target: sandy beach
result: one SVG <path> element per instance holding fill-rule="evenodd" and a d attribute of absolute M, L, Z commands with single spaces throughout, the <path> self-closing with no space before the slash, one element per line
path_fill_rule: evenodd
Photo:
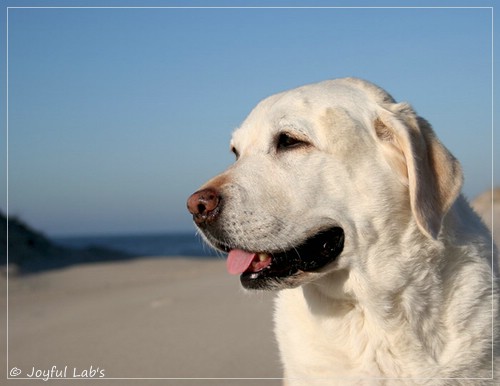
<path fill-rule="evenodd" d="M 117 384 L 116 378 L 136 378 L 128 380 L 122 379 L 119 384 L 212 385 L 279 385 L 282 381 L 269 379 L 238 380 L 233 378 L 281 378 L 281 370 L 272 328 L 272 301 L 274 294 L 267 292 L 245 293 L 236 277 L 227 274 L 223 259 L 148 258 L 123 262 L 103 263 L 76 266 L 23 277 L 10 277 L 8 289 L 8 370 L 16 381 L 8 381 L 17 385 L 33 384 L 33 377 L 43 378 L 51 370 L 53 375 L 79 379 L 71 381 L 50 380 L 44 384 L 68 384 L 92 376 L 85 384 Z M 6 320 L 7 298 L 5 278 L 2 278 L 1 301 L 3 325 Z M 0 341 L 7 342 L 7 330 L 2 328 Z M 5 366 L 1 366 L 1 378 L 5 379 Z M 180 380 L 167 378 L 202 378 Z"/>

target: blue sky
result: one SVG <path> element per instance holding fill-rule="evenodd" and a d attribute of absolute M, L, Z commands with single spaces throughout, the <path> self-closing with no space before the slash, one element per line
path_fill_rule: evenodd
<path fill-rule="evenodd" d="M 224 169 L 233 161 L 228 145 L 231 133 L 259 100 L 273 93 L 320 80 L 346 76 L 358 76 L 375 82 L 390 92 L 397 100 L 410 102 L 418 113 L 430 121 L 441 139 L 462 163 L 466 176 L 464 192 L 470 199 L 491 186 L 492 176 L 492 9 L 472 9 L 217 9 L 127 8 L 59 9 L 9 8 L 8 13 L 8 205 L 9 215 L 16 215 L 49 235 L 100 234 L 181 231 L 193 229 L 185 204 L 186 198 L 204 182 Z M 18 3 L 4 1 L 3 13 L 7 16 L 6 6 L 33 5 L 54 5 L 42 1 Z M 3 190 L 0 207 L 5 212 L 7 204 Z M 497 167 L 492 178 L 500 185 L 500 173 Z M 90 5 L 66 1 L 56 5 Z M 132 4 L 113 1 L 112 6 Z"/>

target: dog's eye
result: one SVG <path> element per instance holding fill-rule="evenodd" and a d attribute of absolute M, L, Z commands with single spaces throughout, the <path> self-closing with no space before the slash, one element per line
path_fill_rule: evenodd
<path fill-rule="evenodd" d="M 277 149 L 279 150 L 283 150 L 297 147 L 307 145 L 307 143 L 303 141 L 293 137 L 286 133 L 281 133 L 278 138 L 277 143 Z"/>

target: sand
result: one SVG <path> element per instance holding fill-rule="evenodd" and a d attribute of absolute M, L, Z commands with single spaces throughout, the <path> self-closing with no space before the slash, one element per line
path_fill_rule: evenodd
<path fill-rule="evenodd" d="M 473 207 L 482 218 L 484 222 L 492 232 L 493 239 L 498 247 L 500 244 L 500 187 L 495 188 L 495 189 L 487 191 L 475 198 L 472 202 Z"/>
<path fill-rule="evenodd" d="M 222 259 L 147 258 L 124 262 L 89 264 L 23 277 L 10 277 L 8 289 L 8 370 L 15 374 L 15 368 L 21 370 L 16 380 L 8 382 L 18 385 L 33 385 L 33 379 L 21 380 L 35 371 L 35 376 L 44 377 L 43 372 L 54 368 L 53 375 L 79 378 L 71 381 L 50 380 L 44 384 L 72 384 L 91 375 L 95 377 L 84 385 L 131 384 L 194 385 L 279 385 L 282 381 L 267 379 L 239 380 L 226 378 L 281 378 L 281 369 L 272 324 L 272 301 L 275 294 L 270 292 L 245 293 L 237 277 L 227 274 Z M 3 311 L 2 320 L 5 325 L 7 305 L 6 282 L 2 277 L 1 307 Z M 197 380 L 167 380 L 163 378 L 202 378 Z M 7 331 L 2 329 L 0 340 L 5 343 Z M 5 366 L 0 366 L 0 377 L 5 380 Z M 128 380 L 108 380 L 115 378 L 137 378 Z M 108 381 L 97 378 L 103 375 Z M 211 380 L 206 378 L 224 378 Z"/>

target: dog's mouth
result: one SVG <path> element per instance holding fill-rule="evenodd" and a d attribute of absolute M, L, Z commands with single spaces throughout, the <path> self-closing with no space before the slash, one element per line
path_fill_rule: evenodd
<path fill-rule="evenodd" d="M 289 278 L 293 278 L 303 272 L 315 272 L 334 261 L 342 252 L 344 245 L 344 233 L 341 227 L 333 227 L 315 234 L 300 245 L 283 252 L 251 252 L 238 249 L 230 249 L 227 258 L 227 269 L 230 274 L 241 274 L 240 279 L 243 286 L 249 289 L 264 289 L 276 287 L 281 287 L 281 283 Z"/>

